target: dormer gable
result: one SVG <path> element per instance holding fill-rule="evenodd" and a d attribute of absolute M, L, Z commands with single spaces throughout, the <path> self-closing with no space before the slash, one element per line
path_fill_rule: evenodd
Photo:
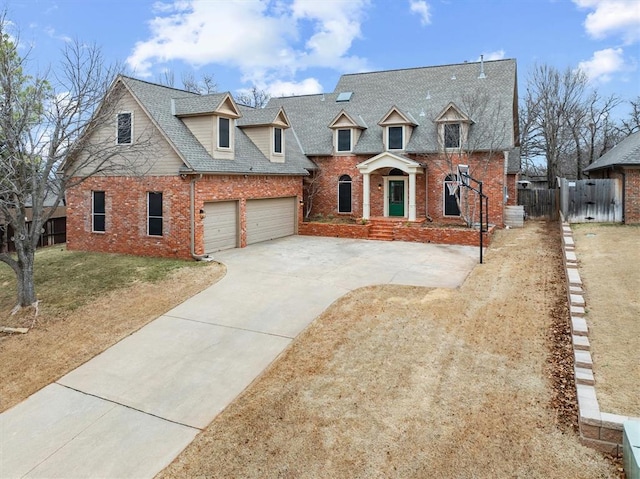
<path fill-rule="evenodd" d="M 238 125 L 256 146 L 271 162 L 282 163 L 285 161 L 285 130 L 289 129 L 291 125 L 286 113 L 282 107 L 276 108 L 268 108 L 256 109 L 248 108 L 243 110 L 245 113 L 242 118 L 238 121 Z"/>
<path fill-rule="evenodd" d="M 235 134 L 236 120 L 242 116 L 230 92 L 205 95 L 196 95 L 171 99 L 172 112 L 176 117 L 180 118 L 190 131 L 214 159 L 234 159 L 235 153 Z"/>
<path fill-rule="evenodd" d="M 204 95 L 197 95 L 186 97 L 172 99 L 172 113 L 179 118 L 198 116 L 222 116 L 234 119 L 240 118 L 242 115 L 237 105 L 229 92 Z"/>
<path fill-rule="evenodd" d="M 410 139 L 414 128 L 418 126 L 414 118 L 408 113 L 402 112 L 398 107 L 394 106 L 382 117 L 378 124 L 383 130 L 383 143 L 386 150 L 404 150 Z"/>
<path fill-rule="evenodd" d="M 328 127 L 333 130 L 333 149 L 335 154 L 344 154 L 351 153 L 354 149 L 358 141 L 363 130 L 367 128 L 361 117 L 354 117 L 342 109 L 330 123 Z"/>
<path fill-rule="evenodd" d="M 440 113 L 434 121 L 437 125 L 438 139 L 438 143 L 441 149 L 450 150 L 458 150 L 463 149 L 467 141 L 469 132 L 469 128 L 473 121 L 459 108 L 451 101 Z"/>

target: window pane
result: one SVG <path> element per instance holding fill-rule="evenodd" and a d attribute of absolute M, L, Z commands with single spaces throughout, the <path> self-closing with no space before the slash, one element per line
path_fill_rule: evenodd
<path fill-rule="evenodd" d="M 338 132 L 338 140 L 337 151 L 351 151 L 351 130 L 345 129 L 339 129 Z"/>
<path fill-rule="evenodd" d="M 151 218 L 152 216 L 161 217 L 162 215 L 162 192 L 149 192 L 148 196 L 149 198 L 149 207 L 148 214 Z"/>
<path fill-rule="evenodd" d="M 403 149 L 403 137 L 402 139 L 403 127 L 389 127 L 388 130 L 389 149 Z"/>
<path fill-rule="evenodd" d="M 351 179 L 348 175 L 344 175 L 340 177 L 338 193 L 338 211 L 341 213 L 351 213 L 351 198 L 352 186 Z"/>
<path fill-rule="evenodd" d="M 149 230 L 148 234 L 154 236 L 162 236 L 162 232 L 163 220 L 160 216 L 160 218 L 155 217 L 153 218 L 149 218 Z"/>
<path fill-rule="evenodd" d="M 219 118 L 219 137 L 218 141 L 219 147 L 224 148 L 230 148 L 230 120 L 226 118 Z"/>
<path fill-rule="evenodd" d="M 458 148 L 460 145 L 460 124 L 456 123 L 457 124 L 445 124 L 444 126 L 445 148 Z"/>
<path fill-rule="evenodd" d="M 105 215 L 103 214 L 97 214 L 93 216 L 93 231 L 96 232 L 104 232 L 105 230 Z"/>
<path fill-rule="evenodd" d="M 282 129 L 280 128 L 274 128 L 274 152 L 277 153 L 282 153 Z"/>
<path fill-rule="evenodd" d="M 117 144 L 130 144 L 132 135 L 131 132 L 131 113 L 119 113 L 117 117 Z"/>
<path fill-rule="evenodd" d="M 448 186 L 446 185 L 455 183 L 456 177 L 452 175 L 450 175 L 445 178 L 444 185 L 444 216 L 460 216 L 460 211 L 457 200 L 460 195 L 460 190 L 459 187 L 455 194 L 451 194 Z"/>
<path fill-rule="evenodd" d="M 105 191 L 93 191 L 93 213 L 105 213 Z"/>

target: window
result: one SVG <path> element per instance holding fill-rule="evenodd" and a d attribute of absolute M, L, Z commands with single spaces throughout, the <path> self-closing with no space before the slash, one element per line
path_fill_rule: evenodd
<path fill-rule="evenodd" d="M 218 148 L 230 148 L 230 119 L 220 117 L 218 120 Z"/>
<path fill-rule="evenodd" d="M 106 221 L 105 193 L 104 191 L 92 191 L 92 232 L 105 232 Z"/>
<path fill-rule="evenodd" d="M 393 149 L 403 149 L 404 145 L 403 144 L 403 126 L 389 126 L 388 129 L 388 149 L 392 150 Z"/>
<path fill-rule="evenodd" d="M 283 152 L 282 145 L 282 129 L 280 128 L 275 127 L 274 130 L 274 153 L 280 154 Z"/>
<path fill-rule="evenodd" d="M 117 113 L 117 144 L 132 144 L 132 113 Z"/>
<path fill-rule="evenodd" d="M 444 144 L 445 148 L 460 148 L 460 123 L 452 123 L 450 124 L 444 124 Z"/>
<path fill-rule="evenodd" d="M 342 152 L 347 152 L 351 151 L 351 129 L 337 129 L 337 151 Z"/>
<path fill-rule="evenodd" d="M 444 216 L 460 216 L 460 210 L 458 204 L 458 200 L 460 197 L 460 187 L 459 189 L 456 175 L 448 175 L 445 179 L 443 187 L 444 203 Z"/>
<path fill-rule="evenodd" d="M 148 192 L 148 234 L 151 236 L 163 236 L 163 196 L 162 192 Z"/>
<path fill-rule="evenodd" d="M 351 203 L 352 183 L 351 177 L 348 175 L 343 175 L 339 177 L 338 188 L 338 213 L 351 213 L 352 207 Z"/>

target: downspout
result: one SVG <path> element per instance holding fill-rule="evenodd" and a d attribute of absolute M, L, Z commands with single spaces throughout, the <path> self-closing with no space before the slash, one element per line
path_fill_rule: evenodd
<path fill-rule="evenodd" d="M 193 177 L 190 181 L 190 253 L 193 259 L 197 261 L 213 261 L 213 258 L 207 255 L 196 255 L 195 252 L 195 184 L 197 180 L 201 179 L 203 175 L 202 174 Z"/>

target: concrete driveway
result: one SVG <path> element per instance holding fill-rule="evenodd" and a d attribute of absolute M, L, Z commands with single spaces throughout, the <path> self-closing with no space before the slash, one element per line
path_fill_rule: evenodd
<path fill-rule="evenodd" d="M 0 478 L 25 477 L 69 478 L 78 477 L 152 477 L 167 465 L 236 397 L 276 358 L 306 326 L 335 300 L 351 290 L 367 285 L 387 283 L 452 288 L 459 286 L 477 262 L 478 248 L 425 244 L 294 236 L 217 254 L 215 259 L 227 265 L 227 275 L 219 282 L 180 305 L 0 416 Z"/>

